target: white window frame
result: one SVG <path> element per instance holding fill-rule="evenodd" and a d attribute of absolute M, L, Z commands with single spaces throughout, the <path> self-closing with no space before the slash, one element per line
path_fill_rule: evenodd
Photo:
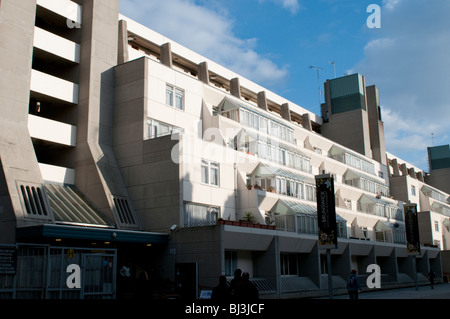
<path fill-rule="evenodd" d="M 153 139 L 159 137 L 173 134 L 174 133 L 181 132 L 185 131 L 183 129 L 163 122 L 151 118 L 147 118 L 147 130 L 146 135 L 147 133 L 147 139 Z M 163 127 L 161 126 L 166 126 L 168 130 L 167 132 L 163 133 L 158 132 L 158 127 Z M 156 127 L 156 131 L 155 133 L 155 129 Z"/>
<path fill-rule="evenodd" d="M 166 105 L 168 105 L 174 108 L 179 110 L 184 111 L 185 99 L 185 91 L 182 89 L 170 84 L 166 84 Z"/>
<path fill-rule="evenodd" d="M 439 229 L 439 221 L 434 221 L 434 230 L 437 232 L 441 231 Z"/>
<path fill-rule="evenodd" d="M 202 158 L 201 165 L 201 182 L 208 185 L 220 187 L 220 165 L 219 163 L 203 159 Z"/>

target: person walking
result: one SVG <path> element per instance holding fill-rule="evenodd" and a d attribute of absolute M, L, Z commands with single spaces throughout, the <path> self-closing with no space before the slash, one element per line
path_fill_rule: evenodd
<path fill-rule="evenodd" d="M 431 289 L 434 289 L 434 280 L 436 276 L 435 272 L 431 269 L 430 268 L 429 277 L 428 275 L 431 287 Z"/>
<path fill-rule="evenodd" d="M 236 298 L 239 300 L 255 300 L 259 299 L 259 293 L 257 288 L 249 279 L 249 273 L 245 271 L 242 275 L 242 281 L 237 285 L 236 290 Z"/>
<path fill-rule="evenodd" d="M 359 296 L 358 295 L 359 291 L 361 291 L 361 288 L 359 280 L 356 270 L 353 269 L 350 274 L 347 281 L 347 290 L 349 295 L 349 299 L 354 300 L 358 300 Z"/>
<path fill-rule="evenodd" d="M 242 280 L 242 275 L 241 277 L 242 271 L 242 270 L 238 268 L 234 272 L 234 277 L 230 282 L 231 292 L 233 296 L 235 295 L 236 291 L 236 287 L 240 284 Z"/>
<path fill-rule="evenodd" d="M 223 274 L 219 278 L 219 284 L 215 287 L 214 287 L 211 295 L 211 299 L 215 301 L 223 301 L 228 302 L 231 298 L 231 288 L 228 286 L 226 278 Z"/>

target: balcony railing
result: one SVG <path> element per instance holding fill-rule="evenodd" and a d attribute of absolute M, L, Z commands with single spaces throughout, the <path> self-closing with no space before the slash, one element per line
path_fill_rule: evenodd
<path fill-rule="evenodd" d="M 275 217 L 276 229 L 282 231 L 295 232 L 299 234 L 305 234 L 318 235 L 318 227 L 317 216 L 314 216 L 306 214 L 297 214 L 295 215 L 280 215 Z M 338 221 L 338 237 L 347 238 L 347 228 L 346 223 L 342 221 Z"/>

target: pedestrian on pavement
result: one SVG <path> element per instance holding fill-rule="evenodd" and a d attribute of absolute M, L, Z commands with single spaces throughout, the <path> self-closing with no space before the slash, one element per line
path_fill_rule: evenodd
<path fill-rule="evenodd" d="M 241 283 L 242 279 L 242 270 L 238 268 L 234 272 L 234 277 L 230 282 L 231 291 L 233 296 L 235 295 L 236 291 L 236 287 Z"/>
<path fill-rule="evenodd" d="M 358 294 L 360 290 L 361 292 L 361 288 L 360 284 L 358 276 L 357 278 L 357 273 L 355 269 L 353 269 L 350 274 L 347 281 L 347 290 L 349 295 L 349 299 L 354 300 L 358 300 Z"/>
<path fill-rule="evenodd" d="M 257 288 L 249 279 L 249 273 L 245 271 L 242 275 L 242 281 L 237 285 L 236 290 L 236 298 L 240 300 L 255 300 L 259 299 L 259 293 Z"/>
<path fill-rule="evenodd" d="M 429 276 L 428 276 L 430 281 L 431 289 L 434 289 L 434 280 L 436 276 L 435 272 L 431 269 L 430 268 Z"/>
<path fill-rule="evenodd" d="M 211 299 L 215 301 L 226 301 L 224 302 L 230 301 L 231 297 L 231 288 L 228 286 L 226 278 L 223 274 L 219 278 L 219 284 L 215 287 L 214 287 L 212 292 Z"/>

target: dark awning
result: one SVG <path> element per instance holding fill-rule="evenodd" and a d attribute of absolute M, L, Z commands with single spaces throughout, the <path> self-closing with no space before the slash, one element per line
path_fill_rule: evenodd
<path fill-rule="evenodd" d="M 163 244 L 168 242 L 168 234 L 151 232 L 116 229 L 107 228 L 75 226 L 69 225 L 45 224 L 42 225 L 17 228 L 16 234 L 17 240 L 41 238 L 53 238 L 85 240 L 117 242 L 143 243 L 156 244 L 160 243 Z"/>

